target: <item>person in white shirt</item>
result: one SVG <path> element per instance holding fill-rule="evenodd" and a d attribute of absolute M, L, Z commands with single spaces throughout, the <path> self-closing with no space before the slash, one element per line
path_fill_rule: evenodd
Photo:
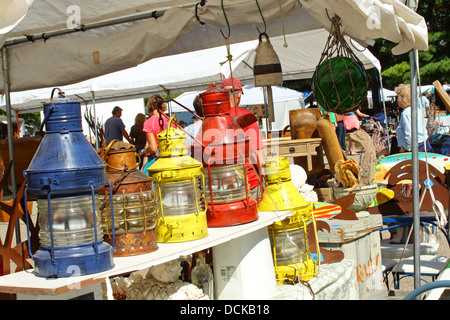
<path fill-rule="evenodd" d="M 421 97 L 423 107 L 424 111 L 425 109 L 426 111 L 430 104 L 429 98 L 428 100 L 429 92 L 427 91 L 425 91 Z"/>
<path fill-rule="evenodd" d="M 394 90 L 397 94 L 397 100 L 399 108 L 403 109 L 402 114 L 401 112 L 400 120 L 396 129 L 397 141 L 398 147 L 400 148 L 399 152 L 409 152 L 412 150 L 411 141 L 412 143 L 411 120 L 411 89 L 409 84 L 401 84 Z M 426 142 L 428 137 L 426 130 L 424 130 L 424 122 L 422 109 L 419 103 L 418 109 L 419 107 L 417 120 L 418 124 L 417 127 L 418 147 L 419 151 L 424 151 L 424 142 Z M 430 151 L 431 147 L 428 143 L 427 146 L 427 151 Z"/>

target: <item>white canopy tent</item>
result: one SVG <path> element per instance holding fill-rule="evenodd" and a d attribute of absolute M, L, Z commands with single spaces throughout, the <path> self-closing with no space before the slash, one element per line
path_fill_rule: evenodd
<path fill-rule="evenodd" d="M 1 15 L 16 18 L 0 19 L 5 25 L 0 28 L 3 44 L 2 61 L 8 69 L 9 91 L 20 91 L 45 87 L 64 86 L 135 66 L 153 58 L 215 47 L 226 43 L 223 33 L 230 43 L 237 43 L 258 38 L 258 29 L 264 30 L 263 17 L 269 37 L 331 27 L 330 17 L 337 13 L 342 19 L 342 31 L 363 45 L 371 44 L 375 38 L 384 38 L 398 43 L 393 53 L 404 53 L 414 48 L 427 50 L 427 29 L 424 19 L 397 0 L 369 0 L 365 1 L 345 0 L 340 1 L 328 0 L 282 0 L 278 1 L 260 0 L 261 15 L 255 0 L 226 0 L 223 6 L 221 0 L 210 0 L 203 6 L 189 0 L 134 0 L 122 1 L 116 0 L 98 1 L 64 0 L 8 0 Z M 0 92 L 6 91 L 5 85 L 0 83 Z"/>
<path fill-rule="evenodd" d="M 227 50 L 225 45 L 203 50 L 156 58 L 135 67 L 119 71 L 74 84 L 60 87 L 65 92 L 66 96 L 81 102 L 91 103 L 94 97 L 96 102 L 105 102 L 146 97 L 169 90 L 174 93 L 198 90 L 206 90 L 209 84 L 220 82 L 221 75 L 227 78 L 230 74 L 230 67 L 228 63 L 222 64 L 226 59 Z M 284 80 L 310 78 L 319 60 L 329 34 L 324 28 L 310 31 L 271 38 L 271 43 L 280 60 L 282 67 Z M 258 40 L 254 40 L 230 45 L 230 51 L 232 55 L 231 66 L 234 77 L 238 78 L 244 83 L 253 83 L 253 63 Z M 42 106 L 41 102 L 49 99 L 53 87 L 30 90 L 11 93 L 11 104 L 13 109 L 20 112 L 27 112 L 41 110 Z M 380 70 L 380 63 L 368 50 L 361 47 L 357 44 L 349 41 L 351 45 L 355 46 L 355 53 L 367 69 L 375 67 Z M 0 108 L 4 109 L 6 105 L 5 97 L 0 97 Z M 283 46 L 286 40 L 287 47 Z"/>

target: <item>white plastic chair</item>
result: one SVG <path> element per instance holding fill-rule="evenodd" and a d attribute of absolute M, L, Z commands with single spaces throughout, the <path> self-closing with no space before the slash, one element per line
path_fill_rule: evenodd
<path fill-rule="evenodd" d="M 422 278 L 424 276 L 430 276 L 434 282 L 441 271 L 442 271 L 446 264 L 449 258 L 445 256 L 431 255 L 420 255 L 420 271 L 421 279 L 426 283 L 429 283 Z M 414 276 L 414 257 L 410 257 L 401 260 L 398 264 L 393 267 L 392 272 L 394 280 L 394 285 L 395 289 L 399 289 L 400 285 L 400 280 L 405 277 L 410 276 Z"/>

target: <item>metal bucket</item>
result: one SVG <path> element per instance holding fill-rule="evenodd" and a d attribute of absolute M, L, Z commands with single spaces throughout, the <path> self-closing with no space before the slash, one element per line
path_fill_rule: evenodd
<path fill-rule="evenodd" d="M 356 193 L 353 204 L 348 208 L 356 212 L 361 211 L 367 210 L 367 208 L 371 205 L 374 200 L 376 196 L 378 184 L 372 184 L 370 185 L 355 188 L 352 192 L 348 191 L 349 188 L 337 187 L 333 188 L 334 194 L 336 199 L 351 194 Z"/>
<path fill-rule="evenodd" d="M 105 150 L 104 162 L 105 162 L 107 166 L 106 171 L 109 172 L 121 171 L 126 168 L 130 171 L 138 168 L 140 163 L 140 158 L 135 149 L 132 145 L 126 144 L 121 141 L 117 140 L 112 140 Z"/>

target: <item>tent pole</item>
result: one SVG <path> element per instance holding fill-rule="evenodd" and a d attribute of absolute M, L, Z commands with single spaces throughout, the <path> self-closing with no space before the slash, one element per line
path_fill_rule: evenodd
<path fill-rule="evenodd" d="M 414 285 L 416 289 L 420 286 L 420 239 L 419 235 L 420 227 L 420 212 L 419 201 L 420 197 L 419 192 L 419 175 L 418 152 L 418 114 L 419 106 L 418 102 L 417 85 L 417 49 L 413 49 L 410 53 L 410 65 L 411 69 L 410 73 L 411 85 L 411 123 L 412 141 L 411 145 L 412 149 L 412 163 L 413 173 L 412 177 L 413 185 L 413 231 L 414 265 Z"/>
<path fill-rule="evenodd" d="M 391 151 L 390 134 L 389 124 L 387 118 L 387 113 L 386 109 L 384 92 L 382 79 L 381 72 L 379 72 L 379 81 L 381 89 L 381 96 L 384 114 L 385 130 L 387 137 L 388 149 L 388 153 L 389 155 Z"/>
<path fill-rule="evenodd" d="M 418 145 L 418 116 L 419 104 L 417 91 L 418 63 L 418 49 L 414 49 L 410 51 L 410 72 L 411 94 L 411 127 L 412 139 L 411 143 L 412 151 L 412 164 L 413 172 L 412 176 L 413 188 L 413 225 L 414 271 L 414 285 L 416 289 L 420 286 L 420 239 L 419 234 L 420 228 L 419 181 Z M 406 4 L 411 10 L 416 11 L 418 6 L 418 0 L 406 0 Z"/>
<path fill-rule="evenodd" d="M 268 103 L 268 99 L 267 86 L 264 86 L 263 89 L 264 104 L 265 112 L 266 131 L 266 138 L 269 139 L 270 137 L 271 129 L 271 125 L 269 115 Z"/>
<path fill-rule="evenodd" d="M 161 11 L 146 12 L 129 16 L 121 17 L 103 21 L 90 23 L 81 25 L 74 28 L 57 30 L 43 33 L 25 36 L 16 39 L 5 41 L 3 45 L 5 47 L 11 46 L 32 41 L 33 42 L 37 40 L 43 40 L 45 41 L 50 38 L 89 30 L 94 29 L 110 26 L 126 23 L 137 21 L 151 18 L 156 19 L 164 15 L 166 10 L 159 10 Z M 184 7 L 189 7 L 194 5 L 188 5 Z"/>
<path fill-rule="evenodd" d="M 94 111 L 94 120 L 95 138 L 95 145 L 97 150 L 99 149 L 98 140 L 98 132 L 97 123 L 96 110 L 95 99 L 95 95 L 94 91 L 91 91 L 92 98 L 92 102 Z"/>
<path fill-rule="evenodd" d="M 7 51 L 7 47 L 2 47 L 2 70 L 5 92 L 5 104 L 7 116 L 7 130 L 10 162 L 12 162 L 11 173 L 12 189 L 13 199 L 16 199 L 17 193 L 17 185 L 15 165 L 14 142 L 14 137 L 12 119 L 11 110 L 10 85 L 8 66 Z M 19 217 L 15 224 L 15 234 L 17 245 L 21 242 L 20 228 Z M 19 127 L 19 119 L 17 119 L 17 124 Z"/>
<path fill-rule="evenodd" d="M 173 114 L 172 109 L 172 105 L 170 99 L 170 89 L 166 89 L 167 100 L 169 100 L 168 103 L 168 109 L 169 115 L 171 118 Z"/>

